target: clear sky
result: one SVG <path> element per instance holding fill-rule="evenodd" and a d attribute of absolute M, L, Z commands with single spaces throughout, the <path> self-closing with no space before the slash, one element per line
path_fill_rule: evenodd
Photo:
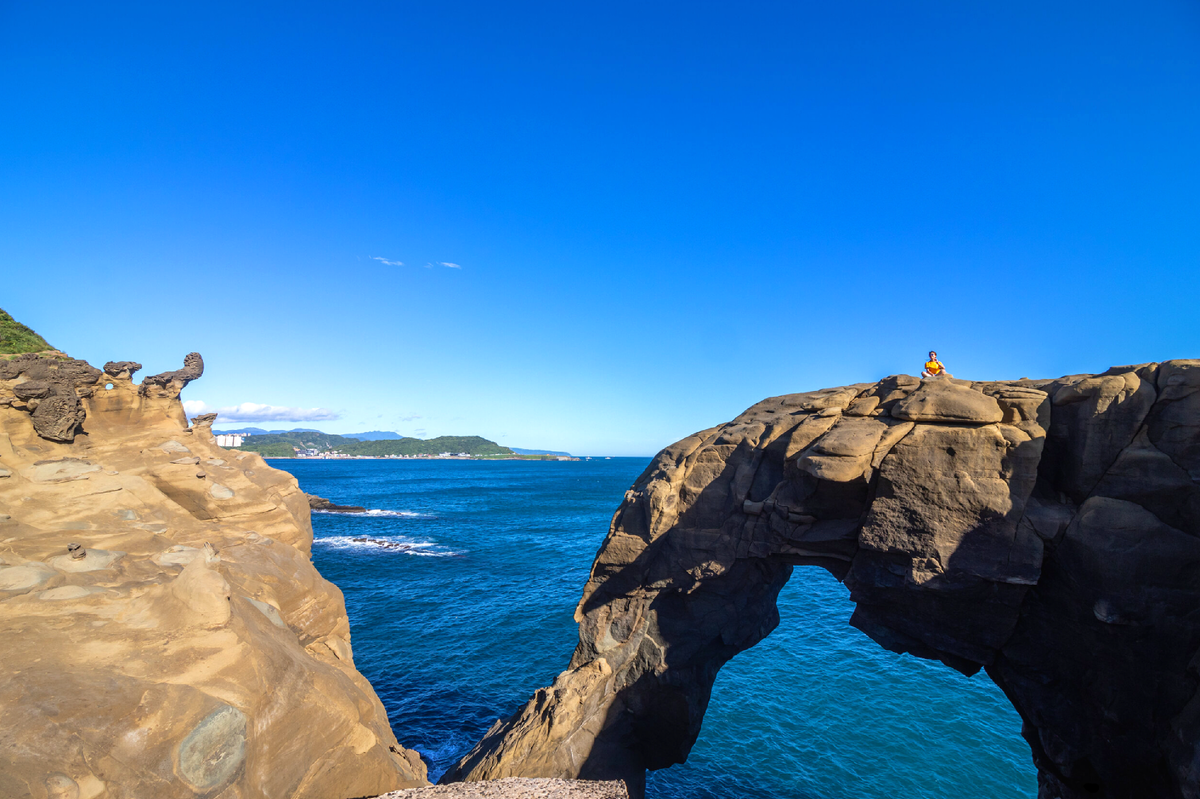
<path fill-rule="evenodd" d="M 0 3 L 0 306 L 77 358 L 142 361 L 148 374 L 178 367 L 189 350 L 203 353 L 207 373 L 183 394 L 193 407 L 244 408 L 224 426 L 482 435 L 507 445 L 644 456 L 685 435 L 727 420 L 762 397 L 919 371 L 926 351 L 935 347 L 953 374 L 970 378 L 1044 377 L 1200 354 L 1200 5 L 1192 0 L 1124 2 L 450 3 Z"/>

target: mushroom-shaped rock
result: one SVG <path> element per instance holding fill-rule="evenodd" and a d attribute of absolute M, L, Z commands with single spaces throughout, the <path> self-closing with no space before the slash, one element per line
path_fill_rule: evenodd
<path fill-rule="evenodd" d="M 923 382 L 920 388 L 896 404 L 891 411 L 892 417 L 915 422 L 990 423 L 1000 422 L 1004 415 L 996 399 L 981 392 L 956 383 L 948 378 L 933 378 Z"/>
<path fill-rule="evenodd" d="M 211 434 L 211 429 L 218 416 L 216 412 L 198 415 L 192 419 L 193 430 L 203 431 Z"/>
<path fill-rule="evenodd" d="M 111 361 L 105 364 L 103 368 L 104 373 L 111 377 L 123 379 L 131 379 L 133 374 L 142 369 L 142 364 L 136 362 L 128 361 L 115 362 Z"/>
<path fill-rule="evenodd" d="M 200 354 L 193 352 L 185 356 L 183 369 L 148 376 L 142 380 L 140 392 L 143 396 L 154 397 L 177 398 L 186 385 L 202 376 L 204 368 L 203 360 Z"/>

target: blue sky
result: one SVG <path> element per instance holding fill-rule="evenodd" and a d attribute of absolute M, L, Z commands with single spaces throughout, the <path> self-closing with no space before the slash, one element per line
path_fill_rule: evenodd
<path fill-rule="evenodd" d="M 182 4 L 0 3 L 0 305 L 77 358 L 140 360 L 150 373 L 177 367 L 189 350 L 203 353 L 208 371 L 183 397 L 219 409 L 254 403 L 297 418 L 258 426 L 396 430 L 406 435 L 479 434 L 508 445 L 645 456 L 680 437 L 726 420 L 765 396 L 916 372 L 930 347 L 962 378 L 1016 378 L 1102 370 L 1113 364 L 1200 356 L 1200 4 L 1185 2 L 524 3 Z"/>

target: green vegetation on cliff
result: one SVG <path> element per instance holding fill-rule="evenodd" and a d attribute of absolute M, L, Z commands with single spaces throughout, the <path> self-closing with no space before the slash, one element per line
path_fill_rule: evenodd
<path fill-rule="evenodd" d="M 500 455 L 511 455 L 512 451 L 493 442 L 477 436 L 446 436 L 425 440 L 414 438 L 404 438 L 396 440 L 361 441 L 353 438 L 316 432 L 289 432 L 285 433 L 248 436 L 240 449 L 257 452 L 266 457 L 290 458 L 295 456 L 294 448 L 317 450 L 323 452 L 332 450 L 349 455 L 380 457 L 395 455 L 435 455 L 443 453 L 465 453 L 477 456 Z"/>
<path fill-rule="evenodd" d="M 40 352 L 55 349 L 32 329 L 18 322 L 4 310 L 0 308 L 0 355 L 5 355 Z"/>

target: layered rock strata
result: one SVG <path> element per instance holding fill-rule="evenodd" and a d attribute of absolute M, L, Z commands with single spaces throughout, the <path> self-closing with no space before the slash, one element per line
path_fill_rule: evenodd
<path fill-rule="evenodd" d="M 212 414 L 188 424 L 178 393 L 204 370 L 199 354 L 191 354 L 182 369 L 133 383 L 136 362 L 113 362 L 98 370 L 79 360 L 25 356 L 0 362 L 0 640 L 0 797 L 224 797 L 353 797 L 427 784 L 421 758 L 398 745 L 378 697 L 354 665 L 347 617 L 341 592 L 320 576 L 309 559 L 312 539 L 308 500 L 292 476 L 269 467 L 258 454 L 219 449 L 211 433 Z"/>
<path fill-rule="evenodd" d="M 819 564 L 845 582 L 857 607 L 850 622 L 887 649 L 938 660 L 969 675 L 984 668 L 1017 708 L 1038 771 L 1041 799 L 1197 797 L 1200 785 L 1200 361 L 1171 361 L 1048 380 L 977 382 L 892 376 L 881 382 L 767 399 L 727 424 L 692 435 L 660 453 L 626 495 L 594 564 L 576 613 L 581 637 L 567 670 L 507 721 L 499 721 L 444 780 L 480 780 L 512 775 L 627 780 L 634 795 L 641 794 L 645 771 L 684 762 L 700 731 L 715 676 L 723 663 L 768 635 L 779 622 L 775 599 L 797 564 Z"/>

